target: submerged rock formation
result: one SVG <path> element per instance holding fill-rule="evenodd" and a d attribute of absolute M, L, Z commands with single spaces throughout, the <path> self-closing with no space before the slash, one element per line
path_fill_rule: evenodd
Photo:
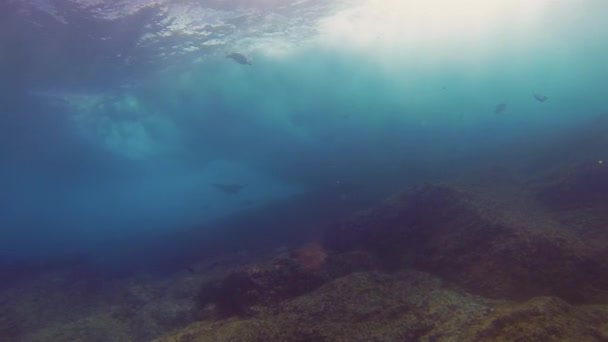
<path fill-rule="evenodd" d="M 552 341 L 581 339 L 592 340 L 608 340 L 608 232 L 592 238 L 566 224 L 561 217 L 562 211 L 530 198 L 504 206 L 481 194 L 445 185 L 424 185 L 375 207 L 329 225 L 323 244 L 316 252 L 323 254 L 322 261 L 311 270 L 299 266 L 297 253 L 282 256 L 265 263 L 247 266 L 203 287 L 199 297 L 204 319 L 157 341 L 306 341 L 432 341 L 447 340 L 489 341 L 534 340 Z"/>
<path fill-rule="evenodd" d="M 556 297 L 536 297 L 522 303 L 490 300 L 468 294 L 427 273 L 412 271 L 400 271 L 395 273 L 375 272 L 358 272 L 330 281 L 313 292 L 285 301 L 271 310 L 260 311 L 257 315 L 250 317 L 239 317 L 218 321 L 202 321 L 194 323 L 186 328 L 155 340 L 157 342 L 198 341 L 486 341 L 521 341 L 607 340 L 608 306 L 573 306 Z"/>
<path fill-rule="evenodd" d="M 230 273 L 222 279 L 211 282 L 202 287 L 198 298 L 199 304 L 212 317 L 228 317 L 236 315 L 244 316 L 254 314 L 257 306 L 268 306 L 276 304 L 285 299 L 297 296 L 311 291 L 323 284 L 328 279 L 325 274 L 317 272 L 309 272 L 300 268 L 295 259 L 287 257 L 281 257 L 266 263 L 250 265 Z"/>
<path fill-rule="evenodd" d="M 328 244 L 331 249 L 342 251 L 362 249 L 369 250 L 380 257 L 387 268 L 414 268 L 438 275 L 455 283 L 474 293 L 496 298 L 524 299 L 539 295 L 555 295 L 574 302 L 608 301 L 608 248 L 590 248 L 590 242 L 550 216 L 538 219 L 516 217 L 509 212 L 498 212 L 481 201 L 477 201 L 467 194 L 446 186 L 429 185 L 420 188 L 408 195 L 393 199 L 379 207 L 336 225 L 328 231 Z"/>
<path fill-rule="evenodd" d="M 305 202 L 267 209 L 262 220 L 239 219 L 235 226 L 247 227 L 248 239 L 267 242 L 272 235 L 263 229 L 270 224 L 285 228 L 288 235 L 297 227 L 316 239 L 310 243 L 297 239 L 302 246 L 256 257 L 244 252 L 238 259 L 231 253 L 224 261 L 199 256 L 179 273 L 157 279 L 128 279 L 96 287 L 103 277 L 91 277 L 88 283 L 51 271 L 37 282 L 27 281 L 29 285 L 0 291 L 0 336 L 22 341 L 89 340 L 101 337 L 115 341 L 148 341 L 156 337 L 156 342 L 199 341 L 576 341 L 608 341 L 608 174 L 603 159 L 606 143 L 605 126 L 594 124 L 592 130 L 564 142 L 554 153 L 541 153 L 507 171 L 514 158 L 473 176 L 447 184 L 425 184 L 367 209 L 339 218 L 331 205 L 342 201 L 325 193 Z M 302 210 L 302 203 L 321 202 L 332 209 L 332 216 L 322 216 L 320 211 Z M 201 245 L 201 239 L 191 241 L 198 251 L 226 241 L 216 237 Z"/>

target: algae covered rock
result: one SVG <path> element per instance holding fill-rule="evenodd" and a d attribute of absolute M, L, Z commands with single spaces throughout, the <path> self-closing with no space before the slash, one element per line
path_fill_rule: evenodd
<path fill-rule="evenodd" d="M 324 238 L 258 263 L 246 265 L 236 262 L 211 274 L 205 266 L 182 272 L 164 281 L 134 280 L 123 283 L 88 306 L 104 304 L 105 310 L 74 312 L 63 320 L 28 333 L 17 320 L 32 317 L 43 317 L 44 312 L 28 310 L 26 315 L 15 310 L 24 307 L 24 296 L 3 296 L 0 301 L 20 301 L 0 316 L 0 330 L 10 335 L 37 340 L 103 339 L 144 341 L 164 333 L 157 341 L 433 341 L 608 341 L 608 304 L 607 231 L 583 229 L 586 220 L 572 224 L 570 213 L 578 213 L 579 208 L 564 211 L 530 199 L 517 203 L 494 199 L 495 192 L 481 193 L 445 185 L 424 185 L 345 219 L 329 224 Z M 588 217 L 600 225 L 603 215 Z M 47 290 L 51 283 L 48 278 L 44 283 Z M 63 296 L 48 303 L 58 303 Z"/>
<path fill-rule="evenodd" d="M 285 301 L 272 310 L 260 311 L 255 316 L 234 318 L 217 321 L 200 321 L 174 333 L 158 338 L 155 342 L 252 341 L 286 342 L 293 341 L 473 341 L 485 342 L 496 341 L 608 341 L 608 305 L 574 306 L 556 297 L 535 297 L 523 302 L 491 300 L 469 294 L 427 273 L 412 271 L 404 271 L 394 273 L 374 272 L 357 272 L 328 282 L 314 291 Z"/>
<path fill-rule="evenodd" d="M 230 273 L 221 279 L 205 284 L 200 291 L 198 298 L 198 304 L 203 310 L 210 309 L 207 313 L 213 316 L 226 317 L 237 315 L 248 315 L 253 313 L 256 306 L 271 306 L 281 301 L 313 290 L 321 285 L 328 279 L 328 275 L 321 267 L 322 260 L 313 260 L 322 256 L 307 256 L 304 261 L 300 258 L 289 256 L 282 256 L 265 263 L 249 265 Z M 326 253 L 320 250 L 316 253 Z"/>
<path fill-rule="evenodd" d="M 554 297 L 536 297 L 524 303 L 508 303 L 499 305 L 492 310 L 491 314 L 484 318 L 480 324 L 472 327 L 470 340 L 476 341 L 608 341 L 608 307 L 599 305 L 578 307 L 570 305 L 564 301 Z"/>
<path fill-rule="evenodd" d="M 456 336 L 467 326 L 489 313 L 491 302 L 449 287 L 440 279 L 421 272 L 407 271 L 392 274 L 377 272 L 357 272 L 328 282 L 312 292 L 284 301 L 272 310 L 260 311 L 254 316 L 215 321 L 201 321 L 175 333 L 158 339 L 157 342 L 182 341 L 366 341 L 425 341 L 437 340 L 442 335 Z"/>
<path fill-rule="evenodd" d="M 589 302 L 608 299 L 608 248 L 600 246 L 594 249 L 589 247 L 590 242 L 549 215 L 533 219 L 531 214 L 518 215 L 512 210 L 489 208 L 486 202 L 467 193 L 445 185 L 427 185 L 415 189 L 411 192 L 392 199 L 379 206 L 337 223 L 327 230 L 326 246 L 338 252 L 357 250 L 366 250 L 377 256 L 385 268 L 392 269 L 414 268 L 440 276 L 457 284 L 476 294 L 497 298 L 507 298 L 521 300 L 542 295 L 557 296 L 575 302 Z"/>

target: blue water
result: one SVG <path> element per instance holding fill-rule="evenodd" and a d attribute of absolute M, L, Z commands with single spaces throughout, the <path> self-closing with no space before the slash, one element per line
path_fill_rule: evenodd
<path fill-rule="evenodd" d="M 83 255 L 99 259 L 141 246 L 143 241 L 195 229 L 203 232 L 209 223 L 300 196 L 349 184 L 370 201 L 386 197 L 416 183 L 445 179 L 470 170 L 498 151 L 529 144 L 605 112 L 608 83 L 608 27 L 604 19 L 608 3 L 601 0 L 561 1 L 546 0 L 518 1 L 496 0 L 488 4 L 467 0 L 456 5 L 436 0 L 423 3 L 410 1 L 148 1 L 42 1 L 10 0 L 0 6 L 0 256 L 7 258 Z M 232 51 L 246 55 L 253 63 L 246 66 L 224 56 Z M 240 187 L 234 194 L 223 190 L 217 184 Z M 544 103 L 534 98 L 534 94 L 548 97 Z"/>

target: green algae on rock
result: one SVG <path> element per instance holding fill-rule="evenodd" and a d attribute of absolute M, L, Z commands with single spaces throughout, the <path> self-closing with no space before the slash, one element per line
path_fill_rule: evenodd
<path fill-rule="evenodd" d="M 602 305 L 586 306 L 573 306 L 555 297 L 536 297 L 522 303 L 484 299 L 448 285 L 443 281 L 424 272 L 404 271 L 390 274 L 378 272 L 358 272 L 331 281 L 312 292 L 284 302 L 273 310 L 261 311 L 254 317 L 197 322 L 175 333 L 156 339 L 155 342 L 254 341 L 415 341 L 562 341 L 566 340 L 599 341 L 608 339 L 608 306 Z"/>

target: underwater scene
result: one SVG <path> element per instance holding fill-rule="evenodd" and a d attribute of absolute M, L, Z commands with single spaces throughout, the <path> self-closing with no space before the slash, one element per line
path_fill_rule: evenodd
<path fill-rule="evenodd" d="M 60 341 L 109 342 L 294 341 L 608 341 L 608 0 L 1 0 L 0 5 L 0 342 Z"/>

